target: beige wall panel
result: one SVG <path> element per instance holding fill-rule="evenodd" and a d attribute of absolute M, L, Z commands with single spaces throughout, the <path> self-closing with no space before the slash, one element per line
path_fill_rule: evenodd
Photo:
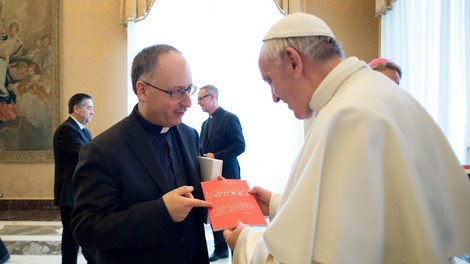
<path fill-rule="evenodd" d="M 94 100 L 95 114 L 91 123 L 87 125 L 94 137 L 127 115 L 127 38 L 125 28 L 119 24 L 119 1 L 113 0 L 64 0 L 62 4 L 63 15 L 61 33 L 61 87 L 62 91 L 61 96 L 61 121 L 67 117 L 67 101 L 74 94 L 78 92 L 84 92 L 92 95 Z"/>
<path fill-rule="evenodd" d="M 306 3 L 307 12 L 320 17 L 328 24 L 333 31 L 337 39 L 342 42 L 346 57 L 355 56 L 367 62 L 378 56 L 379 52 L 379 31 L 378 33 L 379 25 L 378 18 L 375 18 L 375 0 L 308 0 Z"/>

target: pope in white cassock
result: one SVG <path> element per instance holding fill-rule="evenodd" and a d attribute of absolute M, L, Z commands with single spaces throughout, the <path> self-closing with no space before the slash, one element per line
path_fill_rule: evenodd
<path fill-rule="evenodd" d="M 299 120 L 314 117 L 301 150 L 292 169 L 286 188 L 282 194 L 275 194 L 258 187 L 251 189 L 263 211 L 270 219 L 270 225 L 263 230 L 241 225 L 236 230 L 224 230 L 226 240 L 233 250 L 233 263 L 427 263 L 450 263 L 450 257 L 470 254 L 470 181 L 440 129 L 422 106 L 406 92 L 384 75 L 369 68 L 366 63 L 354 57 L 344 59 L 344 53 L 328 26 L 319 18 L 309 14 L 295 13 L 286 16 L 273 26 L 265 37 L 259 60 L 259 66 L 263 79 L 271 86 L 273 101 L 284 101 Z"/>

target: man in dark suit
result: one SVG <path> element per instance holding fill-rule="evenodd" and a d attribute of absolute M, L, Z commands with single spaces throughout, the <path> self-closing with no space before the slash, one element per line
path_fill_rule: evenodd
<path fill-rule="evenodd" d="M 4 243 L 0 238 L 0 264 L 7 263 L 7 262 L 10 258 L 10 256 L 9 252 Z"/>
<path fill-rule="evenodd" d="M 201 107 L 203 111 L 209 114 L 208 120 L 204 121 L 202 125 L 200 139 L 200 150 L 202 155 L 209 158 L 214 158 L 223 160 L 222 177 L 229 179 L 240 179 L 240 167 L 237 157 L 245 151 L 245 142 L 240 122 L 238 117 L 219 106 L 218 101 L 218 89 L 213 85 L 207 85 L 199 89 L 198 98 L 198 103 Z M 215 261 L 219 259 L 228 257 L 228 247 L 223 236 L 223 231 L 213 232 L 214 240 L 214 252 L 210 257 L 210 261 Z"/>
<path fill-rule="evenodd" d="M 213 205 L 203 199 L 200 170 L 197 158 L 198 154 L 199 138 L 196 130 L 182 123 L 182 117 L 192 103 L 190 96 L 197 88 L 193 85 L 190 69 L 182 54 L 174 47 L 162 44 L 148 47 L 139 52 L 134 59 L 131 74 L 134 93 L 138 96 L 138 103 L 130 115 L 96 137 L 81 150 L 78 164 L 73 180 L 73 189 L 76 205 L 72 218 L 72 225 L 75 236 L 80 245 L 97 249 L 97 261 L 102 264 L 137 263 L 141 264 L 170 263 L 175 264 L 198 263 L 209 263 L 204 225 L 207 208 Z"/>
<path fill-rule="evenodd" d="M 69 117 L 56 129 L 53 139 L 55 166 L 54 197 L 54 205 L 60 206 L 61 218 L 63 228 L 61 245 L 62 263 L 67 264 L 76 264 L 79 246 L 73 236 L 71 228 L 71 217 L 74 205 L 72 190 L 72 177 L 75 169 L 78 162 L 79 152 L 83 145 L 89 142 L 92 138 L 89 130 L 85 127 L 91 120 L 94 113 L 92 97 L 89 94 L 79 93 L 72 96 L 68 103 L 68 107 Z M 82 252 L 88 263 L 95 263 L 95 250 L 90 250 L 82 249 Z"/>

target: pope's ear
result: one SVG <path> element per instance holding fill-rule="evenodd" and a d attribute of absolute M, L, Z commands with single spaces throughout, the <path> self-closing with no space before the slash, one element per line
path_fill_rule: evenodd
<path fill-rule="evenodd" d="M 290 47 L 286 47 L 284 51 L 285 53 L 286 59 L 287 57 L 291 66 L 291 69 L 297 73 L 301 73 L 302 69 L 302 59 L 299 53 L 294 48 Z"/>

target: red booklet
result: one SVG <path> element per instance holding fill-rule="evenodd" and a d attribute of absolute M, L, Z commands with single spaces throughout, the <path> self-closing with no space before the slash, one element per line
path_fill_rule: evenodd
<path fill-rule="evenodd" d="M 470 177 L 470 165 L 463 165 L 465 171 Z"/>
<path fill-rule="evenodd" d="M 254 196 L 248 193 L 249 188 L 247 182 L 244 180 L 228 179 L 222 180 L 214 180 L 201 182 L 205 200 L 213 203 L 213 207 L 209 208 L 208 209 L 209 216 L 213 231 L 223 230 L 229 228 L 235 228 L 239 221 L 247 225 L 260 226 L 266 226 L 267 224 L 266 220 Z"/>

